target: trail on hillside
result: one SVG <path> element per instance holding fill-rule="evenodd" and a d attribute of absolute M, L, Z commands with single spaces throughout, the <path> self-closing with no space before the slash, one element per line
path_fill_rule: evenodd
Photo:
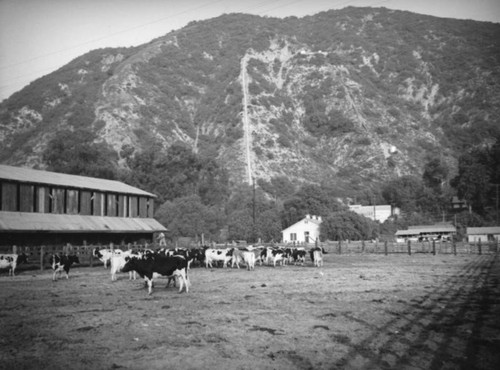
<path fill-rule="evenodd" d="M 240 75 L 242 87 L 243 97 L 243 118 L 244 140 L 247 178 L 248 178 L 248 182 L 251 186 L 253 183 L 250 152 L 251 146 L 251 141 L 250 128 L 248 116 L 248 92 L 247 71 L 248 55 L 245 55 L 241 61 L 241 71 Z"/>

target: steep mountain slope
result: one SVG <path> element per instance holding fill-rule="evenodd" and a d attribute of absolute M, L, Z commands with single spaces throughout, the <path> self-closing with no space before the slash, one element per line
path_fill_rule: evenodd
<path fill-rule="evenodd" d="M 127 158 L 159 141 L 165 149 L 179 140 L 201 155 L 215 158 L 229 170 L 234 184 L 283 175 L 295 181 L 318 182 L 327 181 L 340 187 L 361 188 L 404 174 L 420 174 L 427 156 L 441 156 L 453 169 L 457 156 L 466 148 L 487 143 L 499 131 L 500 103 L 500 24 L 444 19 L 379 8 L 346 8 L 299 19 L 294 17 L 283 20 L 238 14 L 226 15 L 206 21 L 196 22 L 140 47 L 125 49 L 101 49 L 81 56 L 59 70 L 36 81 L 0 104 L 0 162 L 44 168 L 43 154 L 49 140 L 62 128 L 88 128 L 117 153 L 117 166 L 126 166 Z"/>

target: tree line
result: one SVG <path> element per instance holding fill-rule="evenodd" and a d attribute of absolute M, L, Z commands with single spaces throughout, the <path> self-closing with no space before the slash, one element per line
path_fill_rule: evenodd
<path fill-rule="evenodd" d="M 469 208 L 453 216 L 460 235 L 464 233 L 466 227 L 498 225 L 498 189 L 500 182 L 500 137 L 491 145 L 472 149 L 459 156 L 457 171 L 452 174 L 450 166 L 441 157 L 429 157 L 424 166 L 422 176 L 402 176 L 355 194 L 343 194 L 327 184 L 295 184 L 284 176 L 271 178 L 267 181 L 260 179 L 253 185 L 232 185 L 227 170 L 219 165 L 213 157 L 196 153 L 185 144 L 177 143 L 165 150 L 160 143 L 155 143 L 139 154 L 124 146 L 120 155 L 127 163 L 128 170 L 115 168 L 119 156 L 105 144 L 97 143 L 95 135 L 88 130 L 62 130 L 49 142 L 43 158 L 49 170 L 66 173 L 119 180 L 157 195 L 156 219 L 169 229 L 172 238 L 187 236 L 214 240 L 281 241 L 281 231 L 309 214 L 322 217 L 321 238 L 331 240 L 366 240 L 393 236 L 396 230 L 419 224 L 429 224 L 432 215 L 450 212 L 451 199 L 454 195 L 466 202 Z M 381 224 L 349 210 L 347 205 L 349 201 L 365 205 L 388 204 L 401 210 L 400 215 L 393 217 Z"/>

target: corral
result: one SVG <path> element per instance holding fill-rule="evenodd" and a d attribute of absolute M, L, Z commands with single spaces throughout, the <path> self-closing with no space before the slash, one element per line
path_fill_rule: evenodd
<path fill-rule="evenodd" d="M 21 270 L 16 277 L 0 276 L 0 365 L 5 368 L 41 369 L 327 369 L 500 369 L 500 261 L 497 253 L 477 254 L 329 254 L 324 255 L 324 267 L 315 268 L 309 259 L 306 266 L 257 266 L 255 271 L 215 268 L 194 268 L 189 271 L 191 292 L 179 294 L 175 288 L 164 289 L 166 280 L 158 279 L 153 295 L 148 297 L 142 281 L 129 281 L 125 274 L 120 275 L 118 281 L 112 282 L 108 271 L 101 266 L 87 267 L 75 266 L 70 272 L 70 278 L 51 282 L 51 271 Z"/>

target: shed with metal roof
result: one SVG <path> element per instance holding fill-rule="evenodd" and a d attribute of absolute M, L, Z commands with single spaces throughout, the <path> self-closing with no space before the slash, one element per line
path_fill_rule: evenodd
<path fill-rule="evenodd" d="M 67 243 L 80 244 L 84 241 L 88 243 L 116 243 L 142 241 L 151 241 L 154 232 L 166 231 L 166 228 L 153 218 L 155 195 L 119 181 L 58 173 L 4 165 L 0 165 L 0 245 L 35 245 L 41 243 Z"/>
<path fill-rule="evenodd" d="M 466 231 L 468 242 L 479 242 L 496 241 L 500 240 L 500 226 L 492 226 L 488 227 L 467 227 Z"/>

